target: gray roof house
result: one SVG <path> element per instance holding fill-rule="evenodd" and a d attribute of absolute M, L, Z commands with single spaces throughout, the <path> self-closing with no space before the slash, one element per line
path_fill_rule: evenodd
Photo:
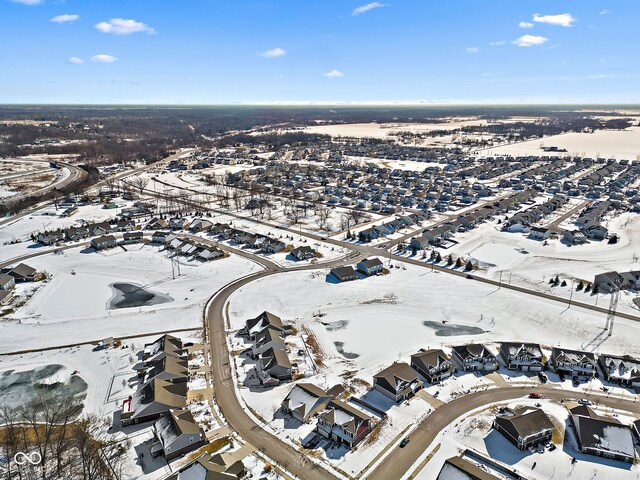
<path fill-rule="evenodd" d="M 357 265 L 357 270 L 362 273 L 368 276 L 374 275 L 379 272 L 383 269 L 383 265 L 382 261 L 378 258 L 374 257 L 375 258 L 367 258 L 361 261 Z"/>
<path fill-rule="evenodd" d="M 341 267 L 335 267 L 330 270 L 330 274 L 334 276 L 339 282 L 342 282 L 356 280 L 358 277 L 355 271 L 352 266 L 343 266 Z"/>
<path fill-rule="evenodd" d="M 204 454 L 191 463 L 181 469 L 167 478 L 166 480 L 241 480 L 247 478 L 248 472 L 241 458 L 234 452 L 230 453 Z"/>
<path fill-rule="evenodd" d="M 91 240 L 91 246 L 96 250 L 101 250 L 115 247 L 117 245 L 116 238 L 112 235 L 105 235 L 98 237 Z"/>
<path fill-rule="evenodd" d="M 317 432 L 324 437 L 348 446 L 352 448 L 360 442 L 371 430 L 373 421 L 369 416 L 345 402 L 333 399 L 329 401 L 325 410 L 319 414 L 317 424 Z"/>
<path fill-rule="evenodd" d="M 590 352 L 580 351 L 554 347 L 549 361 L 549 365 L 552 370 L 556 372 L 568 375 L 585 376 L 592 377 L 596 375 L 597 369 L 597 361 L 594 353 Z"/>
<path fill-rule="evenodd" d="M 499 365 L 496 357 L 485 345 L 479 344 L 467 344 L 469 345 L 456 346 L 452 347 L 452 359 L 462 371 L 494 371 L 498 369 Z"/>
<path fill-rule="evenodd" d="M 37 273 L 36 269 L 23 263 L 22 262 L 8 271 L 7 274 L 11 276 L 15 279 L 15 282 L 23 282 L 34 281 Z"/>
<path fill-rule="evenodd" d="M 161 414 L 154 424 L 153 428 L 155 435 L 159 442 L 158 448 L 152 447 L 152 455 L 160 454 L 164 454 L 165 458 L 170 461 L 196 449 L 206 444 L 206 440 L 204 432 L 195 421 L 190 411 L 186 409 L 170 410 Z"/>
<path fill-rule="evenodd" d="M 530 343 L 502 342 L 500 348 L 500 355 L 504 361 L 508 369 L 520 371 L 541 371 L 543 368 L 543 356 L 541 348 L 538 344 Z"/>
<path fill-rule="evenodd" d="M 0 276 L 0 290 L 11 290 L 15 285 L 15 278 L 12 276 L 7 274 L 1 273 Z"/>
<path fill-rule="evenodd" d="M 475 464 L 461 457 L 452 457 L 446 460 L 437 477 L 436 480 L 499 480 L 499 478 L 487 472 Z"/>
<path fill-rule="evenodd" d="M 286 351 L 282 349 L 272 347 L 263 352 L 258 359 L 256 363 L 256 370 L 262 384 L 266 386 L 273 386 L 283 382 L 292 380 L 292 367 L 288 357 Z"/>

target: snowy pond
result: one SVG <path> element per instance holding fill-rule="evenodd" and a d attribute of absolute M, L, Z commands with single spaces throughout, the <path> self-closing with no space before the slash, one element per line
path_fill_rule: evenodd
<path fill-rule="evenodd" d="M 478 327 L 459 324 L 455 324 L 430 321 L 423 321 L 423 325 L 434 330 L 436 336 L 448 336 L 471 335 L 480 335 L 488 332 Z"/>
<path fill-rule="evenodd" d="M 87 384 L 78 374 L 69 374 L 68 370 L 61 365 L 54 364 L 23 371 L 7 370 L 0 373 L 0 406 L 7 406 L 11 408 L 17 408 L 32 401 L 36 400 L 43 394 L 76 401 L 80 403 L 86 398 Z"/>
<path fill-rule="evenodd" d="M 114 294 L 109 303 L 109 309 L 129 308 L 154 305 L 172 302 L 173 298 L 168 295 L 146 289 L 143 286 L 131 283 L 114 283 L 110 285 Z"/>

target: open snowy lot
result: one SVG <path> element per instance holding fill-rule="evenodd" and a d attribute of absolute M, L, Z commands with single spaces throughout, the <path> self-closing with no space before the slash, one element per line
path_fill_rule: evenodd
<path fill-rule="evenodd" d="M 577 154 L 593 158 L 600 157 L 632 160 L 636 160 L 640 154 L 640 127 L 630 127 L 624 130 L 598 130 L 592 133 L 579 133 L 575 132 L 546 137 L 539 139 L 508 145 L 504 145 L 481 151 L 483 155 L 491 156 L 496 155 L 510 155 L 514 156 L 527 155 L 552 156 L 573 155 Z M 567 150 L 567 153 L 547 152 L 542 151 L 542 146 L 547 147 L 552 146 Z"/>
<path fill-rule="evenodd" d="M 91 249 L 70 249 L 59 255 L 47 255 L 31 259 L 27 262 L 39 271 L 44 271 L 53 276 L 48 283 L 36 284 L 39 288 L 29 297 L 30 285 L 18 285 L 17 296 L 23 295 L 27 297 L 25 304 L 0 323 L 0 353 L 91 341 L 98 339 L 201 326 L 202 306 L 213 293 L 228 282 L 253 272 L 260 268 L 257 264 L 235 255 L 208 263 L 179 259 L 180 275 L 173 278 L 171 261 L 159 247 L 135 244 L 127 251 L 117 248 L 102 252 L 95 252 Z M 128 308 L 110 309 L 110 301 L 115 295 L 112 283 L 127 283 L 136 285 L 147 291 L 168 296 L 172 301 Z"/>
<path fill-rule="evenodd" d="M 475 274 L 486 276 L 497 280 L 501 275 L 503 283 L 509 282 L 568 297 L 572 286 L 581 280 L 592 282 L 595 275 L 613 270 L 622 271 L 637 270 L 640 236 L 640 215 L 633 213 L 623 213 L 618 215 L 608 217 L 603 223 L 611 232 L 618 234 L 620 240 L 615 244 L 609 244 L 605 241 L 592 241 L 584 245 L 570 246 L 557 239 L 550 239 L 546 243 L 527 238 L 527 234 L 504 232 L 495 221 L 487 222 L 468 232 L 455 234 L 453 238 L 459 243 L 445 250 L 441 250 L 443 258 L 450 253 L 455 257 L 460 256 L 477 260 L 481 268 Z M 632 301 L 637 295 L 632 292 L 622 292 L 620 307 L 630 311 L 638 312 Z M 573 298 L 582 302 L 595 304 L 597 296 L 573 290 Z M 548 281 L 557 274 L 561 280 L 567 279 L 568 287 L 551 287 Z M 608 297 L 604 299 L 600 296 L 599 305 L 607 306 Z"/>
<path fill-rule="evenodd" d="M 624 352 L 631 355 L 640 355 L 640 347 L 634 338 L 640 331 L 640 324 L 618 318 L 612 338 L 601 335 L 606 320 L 605 315 L 575 308 L 520 294 L 417 266 L 408 266 L 400 269 L 392 268 L 390 275 L 367 278 L 340 284 L 334 283 L 327 270 L 284 273 L 261 279 L 242 288 L 231 297 L 229 311 L 232 328 L 239 328 L 245 320 L 267 310 L 282 317 L 284 321 L 294 324 L 299 331 L 304 328 L 315 338 L 320 350 L 318 354 L 324 365 L 320 372 L 331 376 L 335 383 L 342 372 L 354 372 L 364 381 L 371 383 L 371 376 L 398 359 L 408 360 L 408 356 L 421 348 L 434 348 L 471 342 L 514 341 L 533 341 L 552 346 L 560 344 L 568 348 L 584 348 L 601 352 Z"/>

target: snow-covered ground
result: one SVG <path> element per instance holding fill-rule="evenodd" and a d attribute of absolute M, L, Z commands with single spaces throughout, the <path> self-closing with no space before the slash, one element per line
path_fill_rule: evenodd
<path fill-rule="evenodd" d="M 570 296 L 571 286 L 577 285 L 579 281 L 592 282 L 596 274 L 616 270 L 622 272 L 639 269 L 638 263 L 640 236 L 640 215 L 635 213 L 623 213 L 607 217 L 603 223 L 610 231 L 619 235 L 620 239 L 617 244 L 609 244 L 605 241 L 592 241 L 584 245 L 570 246 L 557 239 L 550 239 L 546 243 L 527 238 L 526 234 L 501 231 L 501 226 L 494 221 L 487 222 L 468 232 L 455 234 L 454 239 L 459 243 L 445 250 L 441 250 L 443 258 L 450 253 L 455 257 L 471 258 L 478 261 L 481 269 L 473 273 L 497 280 L 501 277 L 503 282 L 509 282 L 566 297 Z M 599 306 L 607 306 L 609 299 L 595 296 L 590 293 L 580 292 L 573 290 L 572 299 L 586 303 L 595 304 L 597 299 Z M 632 301 L 637 295 L 632 292 L 623 292 L 619 308 L 635 312 L 639 311 Z M 567 280 L 568 287 L 550 287 L 549 280 L 557 275 L 563 280 Z"/>
<path fill-rule="evenodd" d="M 482 155 L 510 155 L 514 156 L 527 155 L 549 156 L 568 155 L 578 154 L 584 156 L 594 158 L 598 157 L 634 160 L 640 155 L 640 127 L 630 127 L 624 130 L 598 130 L 592 133 L 579 133 L 575 132 L 546 137 L 515 144 L 496 147 L 482 151 Z M 567 153 L 549 152 L 543 152 L 542 146 L 548 147 L 553 146 L 567 150 Z"/>
<path fill-rule="evenodd" d="M 235 255 L 208 263 L 180 259 L 180 275 L 173 278 L 171 261 L 159 246 L 134 244 L 126 252 L 119 248 L 96 253 L 92 250 L 70 249 L 59 255 L 46 255 L 31 259 L 27 262 L 39 271 L 44 271 L 52 276 L 49 282 L 34 284 L 40 288 L 22 306 L 0 323 L 0 352 L 5 352 L 84 342 L 109 337 L 116 337 L 168 330 L 200 327 L 203 305 L 214 292 L 232 280 L 256 271 L 261 267 L 245 258 Z M 114 293 L 110 285 L 115 282 L 138 284 L 151 291 L 168 295 L 174 300 L 167 303 L 139 307 L 110 309 L 108 304 Z M 17 296 L 27 297 L 32 285 L 21 284 L 16 289 Z"/>

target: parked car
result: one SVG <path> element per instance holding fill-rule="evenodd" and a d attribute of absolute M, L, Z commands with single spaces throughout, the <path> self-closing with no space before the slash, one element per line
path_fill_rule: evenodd
<path fill-rule="evenodd" d="M 578 401 L 578 403 L 581 405 L 590 405 L 593 403 L 590 400 L 583 398 Z"/>
<path fill-rule="evenodd" d="M 549 380 L 548 379 L 547 375 L 542 372 L 539 372 L 538 375 L 538 377 L 541 383 L 545 383 Z"/>

